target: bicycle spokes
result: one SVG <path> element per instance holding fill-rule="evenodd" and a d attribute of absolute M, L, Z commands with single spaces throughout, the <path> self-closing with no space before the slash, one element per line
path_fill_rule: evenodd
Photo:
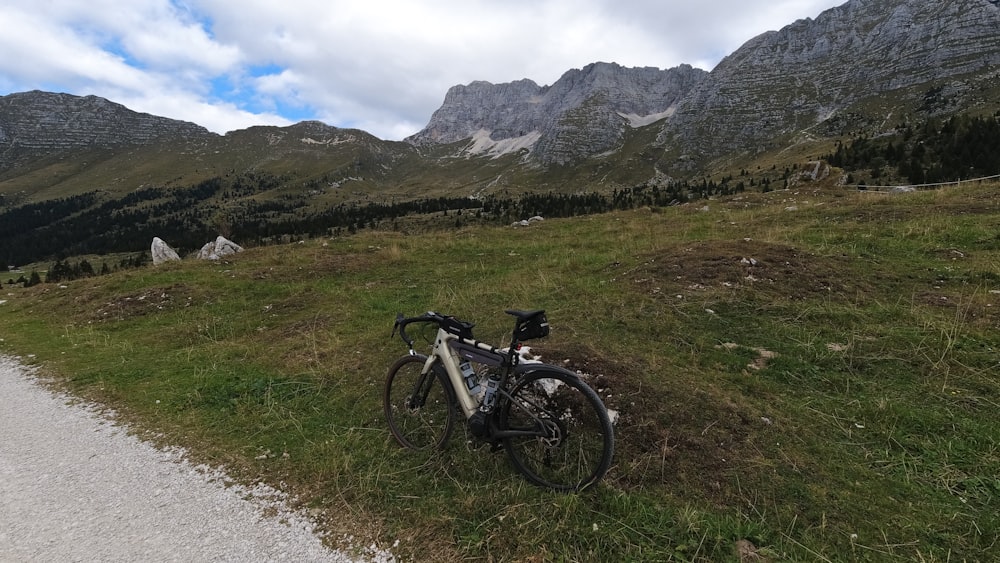
<path fill-rule="evenodd" d="M 447 440 L 452 430 L 454 418 L 453 401 L 451 390 L 441 376 L 434 371 L 424 374 L 422 372 L 426 358 L 414 356 L 406 356 L 398 361 L 390 370 L 386 383 L 383 400 L 385 413 L 393 436 L 404 446 L 414 449 L 441 447 Z"/>
<path fill-rule="evenodd" d="M 422 373 L 415 384 L 413 393 L 407 397 L 406 406 L 411 412 L 415 412 L 425 405 L 434 380 L 434 372 Z"/>
<path fill-rule="evenodd" d="M 500 433 L 512 462 L 529 480 L 541 485 L 561 490 L 578 490 L 587 487 L 603 476 L 610 464 L 613 447 L 613 435 L 606 411 L 595 392 L 577 378 L 564 372 L 540 370 L 532 373 L 514 387 L 500 415 Z"/>

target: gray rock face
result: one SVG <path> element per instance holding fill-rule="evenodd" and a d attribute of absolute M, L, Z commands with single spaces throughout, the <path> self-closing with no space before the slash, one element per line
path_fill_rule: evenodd
<path fill-rule="evenodd" d="M 699 156 L 714 157 L 736 150 L 761 150 L 777 137 L 805 132 L 862 99 L 893 92 L 916 97 L 935 85 L 948 82 L 951 88 L 971 89 L 997 79 L 1000 54 L 1000 0 L 853 0 L 824 12 L 815 19 L 800 20 L 776 32 L 768 32 L 751 40 L 725 59 L 679 105 L 673 118 L 664 124 L 660 139 Z M 906 89 L 920 90 L 907 94 Z"/>
<path fill-rule="evenodd" d="M 470 139 L 467 152 L 497 154 L 528 148 L 535 159 L 545 164 L 562 164 L 616 150 L 629 126 L 644 125 L 665 117 L 657 142 L 699 162 L 738 151 L 750 153 L 786 145 L 794 136 L 811 136 L 814 129 L 864 99 L 880 99 L 891 93 L 915 105 L 931 89 L 945 85 L 945 94 L 967 108 L 969 98 L 988 96 L 987 90 L 1000 80 L 1000 0 L 851 0 L 843 5 L 750 40 L 709 73 L 686 66 L 664 71 L 653 68 L 626 69 L 614 64 L 599 63 L 568 72 L 550 87 L 540 87 L 530 80 L 494 85 L 483 81 L 452 88 L 426 128 L 407 140 L 415 144 L 451 143 Z M 891 113 L 894 107 L 890 102 L 884 112 Z"/>
<path fill-rule="evenodd" d="M 653 68 L 625 68 L 616 64 L 596 63 L 581 69 L 570 70 L 551 86 L 542 87 L 530 80 L 495 85 L 481 81 L 449 89 L 442 106 L 433 114 L 427 127 L 406 140 L 415 144 L 441 144 L 474 139 L 469 151 L 498 154 L 528 148 L 539 161 L 549 164 L 562 164 L 618 148 L 625 131 L 631 126 L 643 125 L 667 116 L 675 104 L 707 76 L 706 72 L 686 65 L 668 70 Z"/>
<path fill-rule="evenodd" d="M 156 265 L 171 261 L 179 261 L 180 257 L 175 250 L 171 248 L 168 244 L 158 237 L 154 237 L 151 246 L 151 253 L 153 264 Z"/>
<path fill-rule="evenodd" d="M 21 151 L 48 151 L 81 148 L 101 148 L 150 143 L 165 138 L 193 139 L 215 135 L 204 128 L 194 124 L 132 111 L 123 106 L 95 96 L 80 97 L 71 95 L 35 91 L 0 96 L 0 169 L 11 154 Z"/>
<path fill-rule="evenodd" d="M 480 128 L 494 132 L 497 140 L 521 136 L 539 127 L 544 118 L 543 96 L 546 90 L 530 80 L 525 79 L 515 82 L 495 85 L 484 81 L 478 81 L 450 88 L 441 107 L 433 114 L 427 127 L 407 140 L 416 144 L 444 144 L 471 138 Z"/>

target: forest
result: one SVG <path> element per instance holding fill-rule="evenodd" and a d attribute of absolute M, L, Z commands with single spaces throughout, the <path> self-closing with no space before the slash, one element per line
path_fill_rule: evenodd
<path fill-rule="evenodd" d="M 254 197 L 282 185 L 283 179 L 253 172 L 230 178 L 215 178 L 187 187 L 147 187 L 115 199 L 100 191 L 39 203 L 26 204 L 0 211 L 0 259 L 7 265 L 20 265 L 55 259 L 51 282 L 102 272 L 91 265 L 77 263 L 76 271 L 63 260 L 76 256 L 133 253 L 147 248 L 153 237 L 161 237 L 181 252 L 192 252 L 221 234 L 246 246 L 270 244 L 294 239 L 349 234 L 362 229 L 404 230 L 407 216 L 431 216 L 432 228 L 451 229 L 473 222 L 507 224 L 534 216 L 567 217 L 645 206 L 668 206 L 696 199 L 741 192 L 745 184 L 704 180 L 699 183 L 675 182 L 665 186 L 648 184 L 615 190 L 609 194 L 595 192 L 576 194 L 540 193 L 491 195 L 481 198 L 443 197 L 386 203 L 351 203 L 316 209 L 307 194 L 285 194 L 263 198 Z"/>
<path fill-rule="evenodd" d="M 920 127 L 903 125 L 890 135 L 875 137 L 857 137 L 846 143 L 838 143 L 836 151 L 824 157 L 830 165 L 842 168 L 852 174 L 847 183 L 885 183 L 901 181 L 916 185 L 939 183 L 1000 174 L 1000 113 L 990 117 L 956 116 L 944 121 L 930 120 Z"/>

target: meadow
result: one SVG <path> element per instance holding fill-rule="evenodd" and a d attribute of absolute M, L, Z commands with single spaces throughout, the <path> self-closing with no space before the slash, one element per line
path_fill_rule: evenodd
<path fill-rule="evenodd" d="M 0 351 L 39 365 L 52 384 L 109 407 L 149 440 L 187 448 L 193 460 L 225 468 L 239 481 L 264 481 L 290 492 L 322 525 L 332 546 L 349 536 L 390 549 L 403 560 L 752 561 L 969 561 L 994 559 L 1000 546 L 1000 185 L 995 183 L 904 194 L 872 194 L 805 183 L 790 190 L 741 194 L 692 203 L 537 222 L 526 228 L 480 226 L 429 228 L 376 231 L 255 248 L 220 262 L 189 260 L 26 289 L 3 286 L 0 310 Z M 544 359 L 586 373 L 609 407 L 619 411 L 615 463 L 602 484 L 581 494 L 557 494 L 528 485 L 504 458 L 460 429 L 442 453 L 404 452 L 392 441 L 382 415 L 381 396 L 386 369 L 407 347 L 390 335 L 395 316 L 433 310 L 475 322 L 477 338 L 501 343 L 510 329 L 504 308 L 546 308 L 553 332 L 531 348 Z"/>

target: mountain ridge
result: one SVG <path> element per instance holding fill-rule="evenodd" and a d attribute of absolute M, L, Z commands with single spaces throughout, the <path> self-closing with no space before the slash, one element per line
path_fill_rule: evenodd
<path fill-rule="evenodd" d="M 472 154 L 488 152 L 502 142 L 531 136 L 534 140 L 529 145 L 538 145 L 536 153 L 543 164 L 563 164 L 603 153 L 620 145 L 625 129 L 651 115 L 667 115 L 680 99 L 709 73 L 684 64 L 664 71 L 654 67 L 625 68 L 615 63 L 596 62 L 579 69 L 568 70 L 551 86 L 540 86 L 528 79 L 496 85 L 483 81 L 451 87 L 441 107 L 435 111 L 426 127 L 405 140 L 416 145 L 453 143 L 471 138 L 478 139 L 467 151 Z"/>
<path fill-rule="evenodd" d="M 5 150 L 19 149 L 34 150 L 59 150 L 95 146 L 149 144 L 159 139 L 172 136 L 205 137 L 215 135 L 203 127 L 193 123 L 133 111 L 118 103 L 93 95 L 79 96 L 63 93 L 52 93 L 35 90 L 0 97 L 0 144 L 6 145 Z"/>
<path fill-rule="evenodd" d="M 23 204 L 91 195 L 75 202 L 79 209 L 106 204 L 125 210 L 138 193 L 167 207 L 170 190 L 208 196 L 184 200 L 194 207 L 180 217 L 189 230 L 225 225 L 303 224 L 301 218 L 421 199 L 449 199 L 448 205 L 542 194 L 551 197 L 659 191 L 656 204 L 682 203 L 694 198 L 795 184 L 797 168 L 838 153 L 840 160 L 867 167 L 857 184 L 883 175 L 944 178 L 943 170 L 969 170 L 968 163 L 941 165 L 912 144 L 874 147 L 884 162 L 855 157 L 843 142 L 916 134 L 935 141 L 943 156 L 940 122 L 955 116 L 993 116 L 1000 104 L 1000 0 L 853 0 L 750 40 L 708 72 L 685 65 L 664 70 L 599 62 L 565 72 L 553 85 L 541 86 L 527 79 L 501 84 L 479 81 L 452 87 L 424 130 L 403 141 L 383 141 L 366 132 L 307 121 L 286 127 L 257 126 L 220 136 L 194 124 L 138 113 L 106 99 L 34 91 L 0 97 L 0 213 Z M 987 130 L 993 125 L 951 123 L 951 131 Z M 987 157 L 975 164 L 983 175 L 998 173 Z M 849 176 L 846 169 L 825 175 L 830 186 Z M 170 216 L 150 217 L 150 226 Z M 903 147 L 908 161 L 898 162 Z"/>
<path fill-rule="evenodd" d="M 701 153 L 711 159 L 746 145 L 774 146 L 774 140 L 817 126 L 864 100 L 894 92 L 899 99 L 890 101 L 891 110 L 913 113 L 926 91 L 944 81 L 951 81 L 955 89 L 975 90 L 996 81 L 1000 64 L 1000 10 L 993 0 L 954 0 L 949 2 L 918 0 L 853 0 L 820 13 L 815 19 L 800 20 L 784 28 L 759 35 L 722 60 L 663 127 L 658 141 Z M 712 135 L 702 132 L 707 122 L 713 125 Z M 950 95 L 960 97 L 964 93 L 958 90 Z M 960 84 L 964 76 L 971 84 Z"/>
<path fill-rule="evenodd" d="M 553 85 L 540 86 L 528 78 L 496 85 L 483 80 L 451 87 L 425 128 L 401 142 L 380 141 L 379 146 L 405 153 L 407 144 L 422 153 L 494 160 L 512 155 L 519 166 L 544 169 L 578 164 L 622 153 L 636 129 L 657 125 L 657 137 L 648 150 L 660 154 L 656 169 L 675 177 L 710 172 L 717 158 L 749 158 L 812 138 L 835 137 L 892 119 L 903 120 L 979 106 L 989 109 L 993 85 L 1000 77 L 1000 0 L 853 0 L 749 40 L 709 72 L 684 65 L 664 70 L 653 67 L 626 68 L 614 63 L 599 62 L 565 72 Z M 194 124 L 132 112 L 116 103 L 93 97 L 33 92 L 0 97 L 0 172 L 39 152 L 149 145 L 163 139 L 199 144 L 219 142 L 222 138 Z M 927 104 L 929 93 L 939 98 Z"/>

